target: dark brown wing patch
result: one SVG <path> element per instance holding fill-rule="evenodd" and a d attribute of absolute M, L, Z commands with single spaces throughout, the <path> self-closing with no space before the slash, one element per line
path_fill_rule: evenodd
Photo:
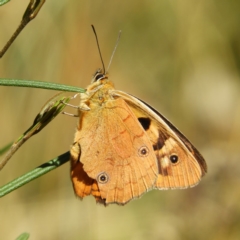
<path fill-rule="evenodd" d="M 149 128 L 151 123 L 151 122 L 150 118 L 143 117 L 139 117 L 138 120 L 146 132 Z"/>

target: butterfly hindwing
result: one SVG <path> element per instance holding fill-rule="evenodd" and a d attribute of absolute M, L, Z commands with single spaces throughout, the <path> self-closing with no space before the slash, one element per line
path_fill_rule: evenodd
<path fill-rule="evenodd" d="M 155 187 L 159 189 L 165 189 L 184 188 L 191 187 L 197 184 L 205 173 L 207 169 L 206 164 L 202 156 L 184 135 L 159 113 L 154 109 L 142 101 L 126 93 L 117 90 L 112 93 L 115 97 L 120 97 L 124 99 L 137 117 L 151 140 L 158 164 L 158 169 L 159 175 Z"/>

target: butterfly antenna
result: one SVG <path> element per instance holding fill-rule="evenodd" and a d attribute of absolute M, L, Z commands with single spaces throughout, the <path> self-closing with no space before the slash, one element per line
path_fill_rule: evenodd
<path fill-rule="evenodd" d="M 100 56 L 101 61 L 102 63 L 104 75 L 106 73 L 105 68 L 104 62 L 102 56 L 100 48 L 98 39 L 96 31 L 94 26 L 92 25 L 91 24 L 96 40 L 98 49 Z"/>
<path fill-rule="evenodd" d="M 118 36 L 114 49 L 112 54 L 107 68 L 107 73 L 108 71 L 110 66 L 112 62 L 113 57 L 115 53 L 120 40 L 121 35 L 121 31 L 120 29 Z"/>

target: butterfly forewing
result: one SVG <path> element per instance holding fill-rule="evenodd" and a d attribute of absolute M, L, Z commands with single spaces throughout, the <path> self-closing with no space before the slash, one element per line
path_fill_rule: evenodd
<path fill-rule="evenodd" d="M 101 196 L 105 204 L 112 203 L 124 204 L 134 198 L 138 198 L 145 192 L 155 187 L 158 171 L 156 157 L 150 139 L 135 115 L 125 101 L 121 98 L 115 99 L 108 95 L 108 87 L 104 85 L 101 89 L 97 91 L 88 101 L 90 110 L 81 114 L 79 122 L 78 130 L 75 136 L 75 142 L 79 144 L 79 157 L 73 157 L 74 146 L 71 151 L 73 165 L 79 160 L 83 165 L 83 169 L 89 178 L 96 180 Z M 72 176 L 77 175 L 72 167 Z M 73 179 L 73 184 L 77 184 Z M 75 191 L 78 196 L 79 194 Z"/>

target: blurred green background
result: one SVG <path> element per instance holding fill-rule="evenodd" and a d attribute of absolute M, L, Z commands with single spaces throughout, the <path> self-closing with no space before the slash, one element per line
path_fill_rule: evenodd
<path fill-rule="evenodd" d="M 132 239 L 159 239 L 163 240 L 196 239 L 239 239 L 240 233 L 240 149 L 239 145 L 240 135 L 240 1 L 211 0 L 193 1 L 188 0 L 128 1 L 85 1 L 47 0 L 37 17 L 23 31 L 0 62 L 0 78 L 7 78 L 37 80 L 53 82 L 83 87 L 88 85 L 94 72 L 101 64 L 94 36 L 90 25 L 94 24 L 97 31 L 105 65 L 109 62 L 119 31 L 122 30 L 121 40 L 109 71 L 111 80 L 115 83 L 116 88 L 135 95 L 149 103 L 163 114 L 189 138 L 204 156 L 208 165 L 208 173 L 197 187 L 185 190 L 163 191 L 152 191 L 144 195 L 141 199 L 130 202 L 124 207 L 111 205 L 106 208 L 96 204 L 92 196 L 80 201 L 74 195 L 69 175 L 69 163 L 56 170 L 11 193 L 0 200 L 1 239 L 15 239 L 21 232 L 30 232 L 30 239 Z M 64 115 L 60 115 L 39 134 L 34 137 L 19 150 L 0 174 L 0 185 L 4 184 L 68 150 L 73 140 L 77 119 Z M 41 107 L 55 92 L 46 90 L 9 87 L 0 87 L 1 110 L 0 125 L 0 147 L 14 140 L 30 126 Z M 0 48 L 4 45 L 18 25 L 24 11 L 28 4 L 27 0 L 9 2 L 0 8 Z"/>

